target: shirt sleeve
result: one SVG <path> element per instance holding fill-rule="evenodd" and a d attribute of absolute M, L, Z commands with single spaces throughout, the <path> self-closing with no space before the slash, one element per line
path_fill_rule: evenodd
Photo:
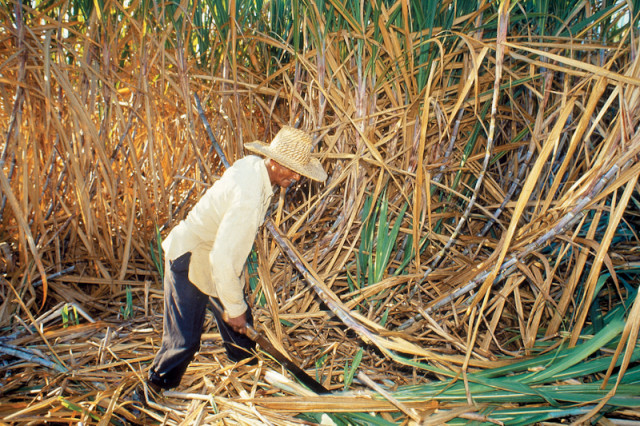
<path fill-rule="evenodd" d="M 240 278 L 247 258 L 250 253 L 259 225 L 259 207 L 256 197 L 249 197 L 244 194 L 238 194 L 222 218 L 210 255 L 210 262 L 213 281 L 216 286 L 218 297 L 221 301 L 229 317 L 237 317 L 246 311 L 247 307 L 244 299 L 243 284 Z"/>

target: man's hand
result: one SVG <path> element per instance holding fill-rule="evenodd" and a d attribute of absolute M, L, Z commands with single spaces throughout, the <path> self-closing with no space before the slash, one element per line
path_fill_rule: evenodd
<path fill-rule="evenodd" d="M 234 331 L 239 333 L 246 334 L 247 329 L 247 325 L 246 312 L 238 316 L 233 318 L 229 318 L 226 314 L 224 320 Z"/>

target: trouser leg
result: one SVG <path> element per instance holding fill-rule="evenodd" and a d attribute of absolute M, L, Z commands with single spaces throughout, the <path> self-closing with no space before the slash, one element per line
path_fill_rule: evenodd
<path fill-rule="evenodd" d="M 250 339 L 244 334 L 234 331 L 223 319 L 218 309 L 213 308 L 212 311 L 214 315 L 218 328 L 223 339 L 223 344 L 229 358 L 236 362 L 240 361 L 246 358 L 252 357 L 256 346 L 255 342 Z M 247 322 L 253 326 L 253 319 L 251 309 L 248 307 L 246 314 Z M 213 298 L 217 301 L 218 306 L 222 306 L 220 302 L 217 298 Z"/>
<path fill-rule="evenodd" d="M 153 362 L 149 376 L 149 381 L 163 388 L 172 388 L 178 386 L 187 367 L 200 347 L 200 343 L 208 300 L 208 296 L 203 293 L 188 280 L 188 273 L 191 253 L 186 253 L 168 264 L 165 269 L 164 290 L 164 316 L 162 345 Z"/>

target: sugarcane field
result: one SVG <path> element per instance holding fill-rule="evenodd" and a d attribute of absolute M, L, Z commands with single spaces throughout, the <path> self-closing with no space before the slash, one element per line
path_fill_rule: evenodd
<path fill-rule="evenodd" d="M 640 425 L 640 161 L 640 0 L 299 0 L 3 0 L 0 7 L 0 425 Z"/>

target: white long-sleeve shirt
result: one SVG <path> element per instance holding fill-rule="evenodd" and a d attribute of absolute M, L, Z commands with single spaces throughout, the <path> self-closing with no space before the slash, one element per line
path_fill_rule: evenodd
<path fill-rule="evenodd" d="M 192 252 L 189 270 L 189 280 L 204 293 L 219 298 L 230 317 L 237 317 L 246 311 L 241 277 L 245 262 L 251 250 L 259 226 L 263 223 L 273 192 L 266 166 L 263 159 L 257 156 L 249 155 L 235 162 L 212 187 L 208 189 L 183 221 L 174 227 L 162 244 L 167 260 L 174 260 L 188 251 Z"/>

